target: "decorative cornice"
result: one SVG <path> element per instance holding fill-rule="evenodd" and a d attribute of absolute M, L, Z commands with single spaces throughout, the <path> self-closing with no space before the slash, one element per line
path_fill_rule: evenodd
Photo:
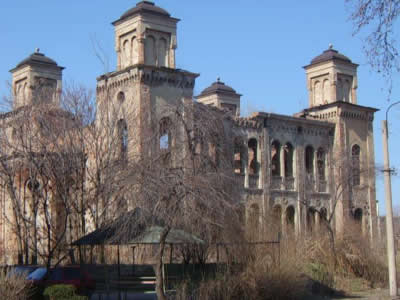
<path fill-rule="evenodd" d="M 193 89 L 195 84 L 195 79 L 200 75 L 198 74 L 189 72 L 178 69 L 161 68 L 143 65 L 134 65 L 123 70 L 111 73 L 105 74 L 97 78 L 98 82 L 97 91 L 103 91 L 108 88 L 117 88 L 124 85 L 138 82 L 153 85 L 166 84 L 175 87 L 189 89 Z"/>

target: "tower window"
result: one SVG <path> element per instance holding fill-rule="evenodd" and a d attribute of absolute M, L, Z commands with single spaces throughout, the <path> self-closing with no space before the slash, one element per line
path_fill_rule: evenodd
<path fill-rule="evenodd" d="M 289 143 L 287 143 L 284 148 L 284 161 L 285 173 L 285 177 L 293 177 L 293 146 Z"/>
<path fill-rule="evenodd" d="M 281 176 L 280 167 L 280 144 L 278 141 L 274 141 L 272 144 L 271 153 L 271 162 L 272 176 Z"/>
<path fill-rule="evenodd" d="M 321 148 L 319 148 L 317 154 L 317 162 L 318 174 L 319 180 L 325 181 L 325 153 L 323 149 Z"/>
<path fill-rule="evenodd" d="M 128 146 L 128 130 L 126 122 L 124 119 L 120 119 L 118 122 L 118 132 L 119 138 L 121 155 L 127 152 Z"/>
<path fill-rule="evenodd" d="M 360 149 L 359 145 L 354 145 L 352 148 L 352 181 L 354 186 L 359 186 L 360 184 L 360 172 L 361 174 L 360 165 Z"/>
<path fill-rule="evenodd" d="M 160 122 L 159 133 L 159 148 L 162 150 L 169 150 L 171 147 L 171 123 L 169 118 L 162 118 Z"/>
<path fill-rule="evenodd" d="M 305 166 L 307 174 L 312 175 L 314 174 L 314 150 L 312 146 L 307 146 L 305 152 Z"/>

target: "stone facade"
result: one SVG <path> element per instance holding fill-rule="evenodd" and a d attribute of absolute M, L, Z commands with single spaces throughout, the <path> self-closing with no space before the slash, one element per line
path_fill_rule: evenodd
<path fill-rule="evenodd" d="M 364 233 L 374 240 L 377 234 L 377 223 L 374 163 L 373 121 L 375 109 L 357 104 L 357 65 L 331 47 L 305 67 L 309 97 L 309 107 L 293 116 L 280 115 L 266 112 L 259 112 L 247 117 L 240 117 L 240 95 L 232 88 L 218 80 L 196 97 L 198 102 L 232 114 L 226 121 L 232 146 L 227 154 L 234 158 L 232 173 L 242 192 L 241 199 L 247 222 L 255 222 L 259 228 L 258 240 L 267 240 L 269 226 L 274 222 L 284 234 L 291 231 L 300 237 L 319 225 L 321 216 L 334 215 L 333 223 L 337 234 L 345 232 L 347 222 L 353 219 L 360 222 Z M 125 145 L 133 154 L 156 151 L 161 145 L 146 145 L 147 132 L 142 128 L 155 128 L 159 121 L 169 117 L 168 107 L 181 103 L 193 101 L 193 90 L 197 74 L 175 68 L 175 52 L 177 45 L 177 20 L 164 10 L 147 1 L 143 1 L 125 13 L 113 24 L 115 28 L 115 49 L 117 57 L 117 70 L 100 76 L 97 80 L 97 111 L 96 126 L 101 126 L 102 120 L 108 117 L 115 103 L 120 103 L 122 108 L 114 115 L 123 125 L 122 132 L 138 138 L 134 145 Z M 11 71 L 13 76 L 14 110 L 30 105 L 35 105 L 34 96 L 28 86 L 32 86 L 39 81 L 54 90 L 53 104 L 57 106 L 62 77 L 62 67 L 37 51 Z M 10 238 L 12 234 L 3 216 L 0 236 L 4 252 L 14 251 Z M 7 193 L 2 192 L 2 215 L 10 213 Z M 19 113 L 15 112 L 3 116 L 3 120 L 12 120 Z M 6 253 L 4 262 L 11 263 L 16 261 Z M 138 117 L 134 118 L 125 117 L 131 114 Z"/>

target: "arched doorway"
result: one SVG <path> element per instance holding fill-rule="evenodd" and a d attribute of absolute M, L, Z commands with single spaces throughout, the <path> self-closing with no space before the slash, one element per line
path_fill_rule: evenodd
<path fill-rule="evenodd" d="M 288 206 L 285 213 L 286 217 L 285 219 L 286 225 L 287 234 L 294 234 L 295 232 L 295 210 L 293 206 Z"/>

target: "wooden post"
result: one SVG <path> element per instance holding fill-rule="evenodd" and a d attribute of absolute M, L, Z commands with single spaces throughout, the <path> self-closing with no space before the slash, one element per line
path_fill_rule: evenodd
<path fill-rule="evenodd" d="M 120 279 L 120 252 L 119 245 L 117 245 L 117 254 L 118 270 L 118 279 Z"/>

